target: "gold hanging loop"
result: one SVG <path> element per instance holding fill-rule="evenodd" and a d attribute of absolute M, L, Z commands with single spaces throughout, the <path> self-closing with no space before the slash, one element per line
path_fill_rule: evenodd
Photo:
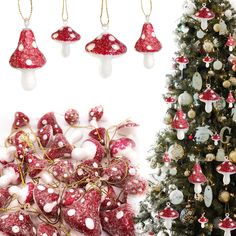
<path fill-rule="evenodd" d="M 24 16 L 21 6 L 21 0 L 18 0 L 18 9 L 21 16 L 24 21 L 25 27 L 28 28 L 30 20 L 32 16 L 33 8 L 33 4 L 32 0 L 29 0 L 30 6 L 30 11 L 28 15 L 29 16 Z"/>
<path fill-rule="evenodd" d="M 63 1 L 62 10 L 62 19 L 64 24 L 66 25 L 68 21 L 69 17 L 68 11 L 68 7 L 67 0 L 61 0 Z"/>
<path fill-rule="evenodd" d="M 145 10 L 146 7 L 144 6 L 144 2 L 145 1 L 141 0 L 141 6 L 142 10 L 147 22 L 149 22 L 150 17 L 152 12 L 152 0 L 147 0 L 149 1 L 149 5 L 148 9 Z"/>
<path fill-rule="evenodd" d="M 102 1 L 101 4 L 101 10 L 100 21 L 103 29 L 108 29 L 110 20 L 109 17 L 108 5 L 107 0 L 100 0 Z"/>

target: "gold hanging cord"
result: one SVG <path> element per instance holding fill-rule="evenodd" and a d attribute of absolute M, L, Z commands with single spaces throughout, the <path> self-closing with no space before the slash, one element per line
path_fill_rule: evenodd
<path fill-rule="evenodd" d="M 29 0 L 30 6 L 30 11 L 28 15 L 29 16 L 26 16 L 24 15 L 22 10 L 21 3 L 23 1 L 19 0 L 18 1 L 18 9 L 21 16 L 24 21 L 25 27 L 28 27 L 29 25 L 30 20 L 32 16 L 33 8 L 33 4 L 32 0 Z"/>
<path fill-rule="evenodd" d="M 141 0 L 141 6 L 142 10 L 147 22 L 149 22 L 149 19 L 151 15 L 152 11 L 152 0 L 146 0 L 149 1 L 149 6 L 147 10 L 146 7 L 144 5 L 144 0 Z"/>
<path fill-rule="evenodd" d="M 67 0 L 61 0 L 63 1 L 62 10 L 62 19 L 64 23 L 67 23 L 69 18 L 68 9 L 68 7 Z"/>
<path fill-rule="evenodd" d="M 109 18 L 108 5 L 107 0 L 100 0 L 102 1 L 101 4 L 101 10 L 100 21 L 103 28 L 108 28 L 110 20 Z"/>

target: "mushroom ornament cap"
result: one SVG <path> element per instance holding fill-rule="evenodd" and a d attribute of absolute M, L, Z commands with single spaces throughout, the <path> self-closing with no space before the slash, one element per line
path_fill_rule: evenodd
<path fill-rule="evenodd" d="M 210 9 L 205 6 L 204 6 L 194 15 L 198 18 L 201 19 L 205 19 L 210 20 L 214 18 L 215 16 L 214 11 L 213 13 Z"/>
<path fill-rule="evenodd" d="M 44 56 L 37 46 L 34 34 L 32 30 L 30 29 L 23 29 L 21 32 L 19 41 L 18 46 L 14 53 L 12 55 L 9 62 L 11 66 L 17 69 L 35 69 L 40 68 L 44 66 L 46 62 L 46 60 Z"/>
<path fill-rule="evenodd" d="M 171 207 L 169 203 L 167 203 L 167 205 L 164 210 L 162 210 L 159 214 L 160 218 L 165 219 L 172 219 L 172 220 L 177 218 L 179 217 L 179 213 L 175 210 L 172 208 Z"/>
<path fill-rule="evenodd" d="M 153 26 L 151 23 L 144 23 L 141 35 L 138 41 L 136 42 L 135 47 L 136 51 L 144 53 L 151 53 L 158 52 L 160 49 L 161 51 L 162 46 L 160 42 L 156 37 Z"/>
<path fill-rule="evenodd" d="M 226 45 L 230 47 L 234 47 L 235 45 L 236 44 L 234 39 L 231 34 L 230 34 L 226 43 Z"/>
<path fill-rule="evenodd" d="M 59 29 L 59 30 L 52 34 L 52 36 L 51 36 L 53 40 L 58 41 L 70 43 L 78 41 L 82 38 L 81 37 L 76 31 L 74 31 L 71 27 L 65 26 Z"/>
<path fill-rule="evenodd" d="M 217 101 L 221 100 L 221 97 L 212 89 L 211 89 L 210 85 L 207 85 L 207 86 L 206 90 L 202 92 L 199 96 L 199 100 L 206 103 L 205 110 L 208 114 L 209 113 L 212 111 L 212 103 Z"/>
<path fill-rule="evenodd" d="M 87 52 L 93 54 L 107 56 L 118 56 L 123 54 L 126 53 L 127 49 L 127 47 L 121 42 L 111 34 L 107 33 L 103 33 L 100 35 L 92 41 L 87 44 L 86 47 L 85 46 Z"/>
<path fill-rule="evenodd" d="M 175 129 L 188 129 L 189 127 L 188 120 L 187 122 L 186 117 L 183 111 L 181 110 L 183 109 L 178 109 L 172 123 L 172 127 Z"/>
<path fill-rule="evenodd" d="M 202 171 L 201 167 L 199 163 L 196 163 L 193 168 L 193 172 L 192 173 L 189 177 L 188 179 L 190 183 L 196 184 L 197 183 L 205 183 L 207 180 L 205 176 Z"/>
<path fill-rule="evenodd" d="M 222 220 L 220 221 L 218 225 L 219 229 L 224 230 L 225 232 L 225 236 L 229 236 L 232 234 L 229 232 L 236 229 L 236 222 L 232 220 L 229 216 L 229 214 L 226 214 L 226 217 Z"/>
<path fill-rule="evenodd" d="M 189 59 L 185 56 L 180 56 L 176 58 L 175 61 L 180 64 L 185 64 L 185 65 L 189 63 Z"/>

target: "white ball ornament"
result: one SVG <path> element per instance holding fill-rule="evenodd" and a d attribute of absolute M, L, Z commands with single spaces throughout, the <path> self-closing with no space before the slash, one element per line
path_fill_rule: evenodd
<path fill-rule="evenodd" d="M 232 11 L 229 9 L 225 11 L 225 16 L 229 19 L 233 18 L 232 17 Z"/>
<path fill-rule="evenodd" d="M 195 13 L 196 7 L 194 3 L 188 0 L 184 5 L 184 13 L 188 15 L 193 15 Z"/>
<path fill-rule="evenodd" d="M 213 63 L 213 68 L 216 70 L 221 70 L 223 66 L 223 63 L 221 61 L 217 60 Z"/>
<path fill-rule="evenodd" d="M 184 195 L 183 195 L 182 191 L 181 191 L 177 189 L 173 191 L 172 191 L 169 196 L 170 202 L 175 205 L 181 204 L 182 203 L 184 199 Z"/>
<path fill-rule="evenodd" d="M 200 31 L 197 31 L 197 37 L 200 39 L 204 38 L 205 34 L 202 30 L 198 30 Z"/>
<path fill-rule="evenodd" d="M 170 175 L 175 176 L 177 173 L 177 168 L 173 167 L 175 168 L 171 168 L 169 172 L 170 172 Z"/>
<path fill-rule="evenodd" d="M 186 91 L 183 92 L 183 93 L 179 95 L 178 99 L 178 103 L 183 106 L 185 106 L 190 105 L 193 101 L 193 99 L 191 95 Z"/>

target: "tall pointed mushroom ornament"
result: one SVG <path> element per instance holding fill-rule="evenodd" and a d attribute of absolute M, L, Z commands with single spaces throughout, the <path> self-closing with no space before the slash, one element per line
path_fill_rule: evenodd
<path fill-rule="evenodd" d="M 226 43 L 226 47 L 227 45 L 229 47 L 229 51 L 232 52 L 236 44 L 234 39 L 231 34 L 230 34 Z"/>
<path fill-rule="evenodd" d="M 208 8 L 207 9 L 205 2 L 204 4 L 203 2 L 202 7 L 195 15 L 196 18 L 201 22 L 201 26 L 202 30 L 206 30 L 208 26 L 208 21 L 213 19 L 215 16 L 214 12 L 212 11 Z"/>
<path fill-rule="evenodd" d="M 226 161 L 225 161 L 219 165 L 218 165 L 216 169 L 218 173 L 222 174 L 223 176 L 223 181 L 224 185 L 228 185 L 230 182 L 230 175 L 235 174 L 236 172 L 236 166 L 227 159 L 229 158 L 225 157 Z"/>
<path fill-rule="evenodd" d="M 171 207 L 169 202 L 168 202 L 165 208 L 161 211 L 159 213 L 160 218 L 164 219 L 164 224 L 167 230 L 171 230 L 172 226 L 172 222 L 173 220 L 178 218 L 179 217 L 179 213 L 175 210 L 172 208 Z"/>
<path fill-rule="evenodd" d="M 177 137 L 179 140 L 183 140 L 185 136 L 186 131 L 187 132 L 189 128 L 189 124 L 186 118 L 186 116 L 181 108 L 179 109 L 178 109 L 175 116 L 174 117 L 172 124 L 172 128 L 176 130 L 177 132 Z"/>
<path fill-rule="evenodd" d="M 202 191 L 202 189 L 201 184 L 205 183 L 207 180 L 205 176 L 202 171 L 200 164 L 199 164 L 197 160 L 195 164 L 196 165 L 194 165 L 192 174 L 188 177 L 189 182 L 193 184 L 194 184 L 194 190 L 196 194 L 200 194 Z"/>
<path fill-rule="evenodd" d="M 85 46 L 85 50 L 90 54 L 97 57 L 101 60 L 101 64 L 100 71 L 102 77 L 105 78 L 109 77 L 112 73 L 112 59 L 116 58 L 126 53 L 127 49 L 127 47 L 120 41 L 114 36 L 112 34 L 108 33 L 109 23 L 109 16 L 108 9 L 107 0 L 102 0 L 101 13 L 101 14 L 100 18 L 103 31 L 100 35 L 90 42 Z M 104 20 L 104 10 L 106 13 L 106 20 Z"/>
<path fill-rule="evenodd" d="M 144 54 L 144 66 L 149 69 L 150 69 L 154 66 L 155 62 L 154 56 L 153 54 L 161 50 L 162 46 L 160 42 L 156 37 L 156 36 L 153 25 L 149 22 L 149 20 L 152 10 L 152 0 L 150 0 L 149 12 L 145 12 L 144 8 L 143 1 L 141 1 L 141 5 L 143 13 L 146 19 L 146 21 L 143 25 L 141 35 L 137 42 L 136 41 L 135 47 L 136 51 Z"/>
<path fill-rule="evenodd" d="M 219 230 L 220 229 L 224 231 L 224 236 L 231 236 L 231 231 L 235 230 L 236 228 L 236 222 L 230 218 L 229 214 L 227 213 L 225 214 L 225 218 L 218 223 Z"/>
<path fill-rule="evenodd" d="M 229 108 L 233 108 L 233 105 L 235 102 L 236 101 L 233 95 L 232 91 L 229 91 L 229 92 L 228 96 L 226 100 L 229 105 Z"/>
<path fill-rule="evenodd" d="M 63 0 L 62 14 L 62 18 L 64 26 L 52 34 L 52 39 L 62 44 L 62 54 L 64 57 L 68 57 L 70 54 L 70 45 L 80 40 L 81 37 L 77 32 L 67 25 L 69 17 L 68 12 L 67 0 Z"/>
<path fill-rule="evenodd" d="M 218 101 L 222 99 L 221 98 L 213 89 L 212 90 L 210 84 L 207 84 L 207 86 L 206 90 L 203 91 L 199 96 L 199 100 L 205 103 L 205 110 L 207 113 L 211 113 L 212 109 L 212 105 L 213 103 Z"/>
<path fill-rule="evenodd" d="M 16 49 L 12 55 L 9 62 L 12 67 L 21 71 L 22 72 L 22 76 L 21 81 L 23 89 L 27 90 L 31 90 L 35 88 L 36 86 L 35 70 L 42 68 L 45 65 L 46 61 L 45 57 L 39 49 L 37 45 L 35 37 L 33 32 L 29 27 L 28 29 L 30 19 L 32 14 L 32 0 L 30 1 L 31 5 L 31 11 L 29 17 L 24 17 L 20 8 L 20 3 L 19 6 L 19 11 L 24 21 L 25 27 L 21 32 L 17 48 Z"/>

